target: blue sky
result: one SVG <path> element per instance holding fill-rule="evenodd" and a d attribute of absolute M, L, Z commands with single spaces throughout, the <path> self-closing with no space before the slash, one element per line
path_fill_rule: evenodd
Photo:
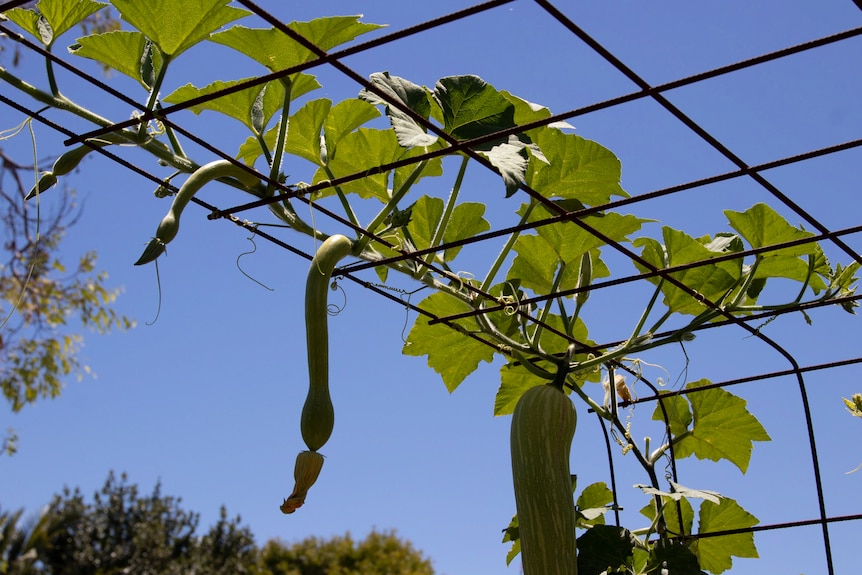
<path fill-rule="evenodd" d="M 59 399 L 42 401 L 3 419 L 21 435 L 19 454 L 0 460 L 3 507 L 35 511 L 66 485 L 92 493 L 111 471 L 124 472 L 146 492 L 161 480 L 163 493 L 182 496 L 186 508 L 201 512 L 204 526 L 214 522 L 221 504 L 249 525 L 260 542 L 270 538 L 296 539 L 393 528 L 432 558 L 439 574 L 518 573 L 518 562 L 506 568 L 502 531 L 514 512 L 508 449 L 509 417 L 492 417 L 499 365 L 484 365 L 451 395 L 424 359 L 400 355 L 406 310 L 346 281 L 346 308 L 329 322 L 336 429 L 323 451 L 327 463 L 304 508 L 284 517 L 276 508 L 291 490 L 294 455 L 300 450 L 299 415 L 306 388 L 304 328 L 301 305 L 307 262 L 258 238 L 256 252 L 240 259 L 243 270 L 275 291 L 262 288 L 237 270 L 236 257 L 252 248 L 248 232 L 191 206 L 179 235 L 160 262 L 162 301 L 157 322 L 158 294 L 153 266 L 131 266 L 169 205 L 152 197 L 152 183 L 94 156 L 70 179 L 85 210 L 62 248 L 70 262 L 84 250 L 96 250 L 112 285 L 124 287 L 116 308 L 139 321 L 134 331 L 103 337 L 88 334 L 83 355 L 98 377 L 70 382 Z M 427 86 L 446 75 L 475 73 L 496 87 L 561 112 L 636 91 L 636 87 L 531 1 L 519 0 L 464 20 L 347 58 L 344 62 L 364 76 L 384 70 Z M 862 25 L 862 12 L 849 0 L 812 2 L 584 2 L 563 11 L 648 83 L 656 85 Z M 858 138 L 862 132 L 861 37 L 839 43 L 665 93 L 666 97 L 747 163 L 753 165 Z M 687 459 L 679 462 L 681 484 L 733 496 L 765 524 L 817 518 L 817 502 L 796 379 L 783 377 L 734 387 L 774 440 L 757 444 L 746 476 L 729 464 Z M 729 171 L 735 167 L 652 100 L 644 99 L 571 119 L 577 133 L 610 148 L 623 162 L 623 186 L 632 196 Z M 844 411 L 841 398 L 861 391 L 859 365 L 806 374 L 829 516 L 862 513 L 858 494 L 862 474 L 844 474 L 862 461 L 859 422 Z M 855 149 L 765 172 L 765 178 L 832 230 L 858 225 L 862 151 Z M 665 348 L 642 358 L 665 367 L 672 385 L 703 378 L 720 381 L 791 368 L 787 360 L 737 327 L 704 332 L 684 350 Z M 796 224 L 799 220 L 752 181 L 740 178 L 633 205 L 626 210 L 699 236 L 729 229 L 721 212 L 767 201 Z M 857 357 L 862 323 L 838 308 L 812 311 L 812 327 L 796 314 L 780 317 L 763 329 L 803 366 Z M 365 21 L 390 25 L 368 37 L 386 34 L 471 5 L 457 1 L 405 2 L 383 1 L 261 2 L 262 6 L 285 21 L 362 12 Z M 824 551 L 819 526 L 757 534 L 761 560 L 734 559 L 734 573 L 825 573 Z M 595 293 L 584 313 L 593 339 L 603 341 L 626 338 L 651 292 L 645 283 Z M 170 69 L 164 93 L 188 82 L 198 85 L 264 73 L 260 65 L 207 43 L 191 49 Z M 598 426 L 581 408 L 572 464 L 580 485 L 608 480 L 606 455 Z M 495 226 L 512 225 L 517 199 L 504 200 L 502 185 L 479 166 L 470 166 L 463 199 L 486 202 Z M 242 126 L 211 114 L 175 116 L 177 123 L 232 153 L 245 137 Z M 633 460 L 614 453 L 626 526 L 643 525 L 637 511 L 647 500 L 631 485 L 645 482 Z M 118 121 L 130 116 L 128 107 L 60 73 L 61 91 Z M 858 521 L 830 527 L 837 573 L 857 564 Z M 360 87 L 332 69 L 314 70 L 324 87 L 308 97 L 354 98 Z M 500 245 L 464 250 L 463 267 L 481 276 Z M 64 137 L 36 125 L 40 157 L 61 151 Z M 640 405 L 632 413 L 637 436 L 661 434 L 650 422 L 652 406 Z M 245 202 L 234 190 L 211 188 L 200 197 L 222 207 Z M 448 176 L 420 185 L 421 192 L 446 197 L 457 167 L 447 164 Z M 309 253 L 315 247 L 308 237 L 279 231 L 279 236 Z M 109 82 L 143 101 L 141 88 L 116 74 Z M 292 180 L 311 180 L 309 167 L 297 162 L 284 166 Z M 615 276 L 632 274 L 632 264 L 608 255 Z M 149 169 L 158 169 L 146 156 L 129 149 L 122 155 Z M 42 86 L 41 68 L 28 58 L 25 76 Z M 27 157 L 29 143 L 21 137 L 3 148 Z M 15 112 L 2 109 L 3 129 L 21 121 Z M 241 216 L 259 222 L 272 222 L 265 209 Z M 202 164 L 213 156 L 189 145 L 188 153 Z M 852 233 L 844 241 L 862 251 L 862 236 Z M 659 223 L 645 227 L 639 235 L 658 235 Z M 831 260 L 847 262 L 847 258 L 828 245 Z M 668 377 L 658 369 L 647 369 L 649 378 Z M 338 227 L 318 217 L 318 225 L 328 231 Z M 393 278 L 391 286 L 409 289 L 410 283 Z M 242 25 L 263 26 L 251 16 Z"/>

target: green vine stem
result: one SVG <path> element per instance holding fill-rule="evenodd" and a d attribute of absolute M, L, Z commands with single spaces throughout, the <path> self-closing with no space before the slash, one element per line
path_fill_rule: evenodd
<path fill-rule="evenodd" d="M 151 112 L 155 110 L 157 104 L 161 86 L 164 80 L 171 57 L 162 53 L 162 65 L 160 68 L 151 88 L 145 107 L 146 110 Z M 138 135 L 141 140 L 145 139 L 147 126 L 148 122 L 142 121 L 138 130 Z M 155 44 L 151 44 L 153 50 L 159 50 Z"/>
<path fill-rule="evenodd" d="M 445 235 L 445 232 L 454 210 L 466 170 L 470 160 L 469 156 L 464 155 L 462 158 L 461 164 L 454 184 L 446 203 L 445 209 L 436 229 L 429 247 L 436 247 L 442 243 Z M 435 258 L 435 253 L 429 253 L 423 259 L 427 265 Z M 421 268 L 416 271 L 424 274 L 424 270 Z"/>
<path fill-rule="evenodd" d="M 277 181 L 280 173 L 285 144 L 289 129 L 289 116 L 291 100 L 292 86 L 292 82 L 287 78 L 282 81 L 285 91 L 284 99 L 282 107 L 282 112 L 277 133 L 276 144 L 270 164 L 270 172 L 269 176 L 271 181 Z M 272 184 L 268 184 L 267 191 L 272 194 Z"/>
<path fill-rule="evenodd" d="M 423 160 L 418 162 L 412 171 L 397 190 L 395 190 L 389 200 L 367 226 L 366 230 L 372 234 L 384 223 L 388 215 L 397 208 L 398 203 L 406 194 L 419 177 L 429 162 L 428 160 Z M 371 235 L 364 234 L 356 242 L 353 252 L 354 256 L 362 253 L 371 241 Z"/>
<path fill-rule="evenodd" d="M 98 115 L 82 107 L 63 96 L 53 96 L 11 74 L 7 69 L 0 67 L 0 80 L 4 81 L 38 101 L 51 107 L 71 113 L 101 127 L 107 127 L 115 124 L 110 120 Z M 143 140 L 133 136 L 129 136 L 129 143 L 140 146 L 167 164 L 188 173 L 193 172 L 201 166 L 186 158 L 176 155 L 162 142 L 146 136 Z M 130 133 L 125 130 L 119 133 Z"/>
<path fill-rule="evenodd" d="M 520 233 L 519 231 L 514 231 L 509 237 L 486 275 L 484 280 L 481 285 L 482 291 L 488 291 L 493 283 L 494 279 L 509 255 Z M 537 205 L 535 200 L 531 200 L 527 205 L 518 224 L 518 228 L 524 225 L 527 221 L 532 211 Z"/>

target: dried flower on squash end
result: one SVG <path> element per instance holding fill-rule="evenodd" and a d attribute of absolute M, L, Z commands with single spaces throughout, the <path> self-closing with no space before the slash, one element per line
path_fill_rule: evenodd
<path fill-rule="evenodd" d="M 324 458 L 321 454 L 311 451 L 303 451 L 297 455 L 294 472 L 295 484 L 293 491 L 280 507 L 281 511 L 286 514 L 290 514 L 303 505 L 308 491 L 316 481 L 322 468 Z"/>

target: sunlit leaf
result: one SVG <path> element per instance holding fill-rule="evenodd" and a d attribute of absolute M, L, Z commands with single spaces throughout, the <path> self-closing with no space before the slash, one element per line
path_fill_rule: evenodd
<path fill-rule="evenodd" d="M 88 17 L 109 4 L 89 0 L 56 0 L 48 1 L 42 0 L 36 4 L 36 10 L 29 10 L 21 8 L 14 8 L 2 13 L 11 21 L 17 24 L 44 44 L 49 47 L 63 34 Z"/>
<path fill-rule="evenodd" d="M 619 159 L 606 148 L 594 142 L 573 134 L 568 134 L 553 128 L 544 128 L 531 133 L 531 139 L 542 151 L 548 162 L 532 161 L 526 175 L 526 184 L 547 198 L 563 198 L 576 199 L 589 207 L 608 203 L 613 196 L 629 197 L 627 193 L 620 187 L 621 167 Z"/>
<path fill-rule="evenodd" d="M 113 4 L 124 20 L 139 30 L 155 43 L 166 56 L 175 57 L 194 45 L 208 38 L 216 30 L 227 24 L 250 14 L 247 10 L 228 6 L 230 0 L 150 0 L 143 2 L 132 0 L 113 0 Z"/>
<path fill-rule="evenodd" d="M 140 83 L 146 90 L 150 87 L 142 76 L 141 63 L 148 45 L 148 40 L 142 33 L 135 31 L 113 31 L 79 38 L 76 44 L 69 47 L 69 52 L 75 55 L 92 59 L 97 61 L 126 75 Z M 163 64 L 159 55 L 153 53 L 153 59 L 155 64 L 154 71 L 156 74 Z"/>
<path fill-rule="evenodd" d="M 724 212 L 734 230 L 747 240 L 753 248 L 761 248 L 781 243 L 812 237 L 812 233 L 800 229 L 791 225 L 779 214 L 766 204 L 758 203 L 744 212 L 735 212 L 728 209 Z M 813 241 L 800 245 L 762 253 L 762 257 L 789 256 L 800 256 L 814 253 L 815 247 Z"/>
<path fill-rule="evenodd" d="M 718 302 L 734 287 L 742 272 L 741 259 L 722 261 L 714 264 L 707 261 L 723 254 L 707 247 L 702 239 L 696 239 L 680 231 L 664 226 L 662 230 L 664 241 L 664 247 L 651 238 L 639 238 L 633 242 L 634 247 L 643 247 L 641 256 L 657 268 L 663 268 L 665 262 L 669 267 L 699 262 L 706 262 L 701 265 L 670 274 L 670 276 L 698 294 L 699 298 L 694 297 L 686 291 L 667 281 L 661 285 L 665 304 L 671 312 L 696 315 L 705 310 L 705 305 L 699 300 L 704 298 L 713 302 Z M 636 262 L 638 269 L 644 272 L 648 271 L 648 267 Z M 656 285 L 660 279 L 654 276 L 648 280 Z"/>
<path fill-rule="evenodd" d="M 747 558 L 758 558 L 758 554 L 754 542 L 754 533 L 749 532 L 730 535 L 697 539 L 690 547 L 699 559 L 700 567 L 714 574 L 721 573 L 732 568 L 732 556 Z M 729 498 L 723 498 L 718 505 L 707 501 L 700 505 L 698 533 L 706 533 L 748 528 L 758 524 L 759 520 L 740 506 L 737 502 Z"/>
<path fill-rule="evenodd" d="M 327 150 L 331 153 L 335 153 L 338 143 L 344 136 L 368 122 L 380 116 L 379 112 L 373 105 L 358 99 L 348 99 L 333 105 L 325 120 L 323 130 Z"/>
<path fill-rule="evenodd" d="M 107 3 L 99 2 L 92 0 L 57 0 L 49 1 L 42 0 L 36 6 L 51 26 L 53 33 L 53 41 L 72 28 L 89 16 L 108 5 Z"/>
<path fill-rule="evenodd" d="M 265 127 L 270 120 L 281 108 L 285 93 L 283 85 L 277 81 L 271 81 L 263 85 L 258 85 L 189 107 L 196 115 L 207 109 L 224 114 L 241 122 L 254 132 L 262 131 L 255 124 L 253 117 L 256 102 L 260 101 L 259 122 L 261 127 Z M 248 79 L 228 81 L 216 81 L 204 87 L 200 88 L 187 84 L 177 89 L 162 100 L 167 103 L 176 104 L 228 89 Z"/>
<path fill-rule="evenodd" d="M 423 196 L 413 205 L 412 216 L 408 227 L 417 249 L 424 249 L 430 247 L 441 221 L 444 210 L 444 203 L 442 199 Z M 451 214 L 442 239 L 444 243 L 451 242 L 472 237 L 490 229 L 490 224 L 484 219 L 485 205 L 480 203 L 466 202 L 455 206 Z M 442 257 L 444 261 L 451 261 L 460 250 L 459 246 L 445 250 Z"/>
<path fill-rule="evenodd" d="M 399 145 L 392 130 L 379 130 L 367 128 L 361 128 L 347 134 L 340 139 L 334 154 L 328 150 L 328 167 L 335 178 L 364 173 L 371 169 L 416 155 L 421 150 L 408 150 Z M 347 192 L 359 194 L 363 198 L 376 198 L 386 202 L 390 196 L 389 183 L 391 172 L 371 174 L 345 184 L 341 187 Z M 441 159 L 431 160 L 422 173 L 422 177 L 436 175 L 442 172 Z M 313 184 L 330 178 L 323 169 L 318 169 L 314 177 Z M 401 170 L 413 169 L 412 165 Z"/>
<path fill-rule="evenodd" d="M 667 499 L 662 497 L 662 513 L 665 524 L 669 534 L 679 536 L 692 534 L 694 517 L 694 510 L 690 502 L 684 497 L 677 499 Z M 639 512 L 651 520 L 655 520 L 656 516 L 656 502 L 654 498 L 651 502 L 639 511 Z"/>
<path fill-rule="evenodd" d="M 417 319 L 408 336 L 402 352 L 406 355 L 417 356 L 428 355 L 428 365 L 440 374 L 447 388 L 451 392 L 455 390 L 469 374 L 475 371 L 481 361 L 491 362 L 494 355 L 494 349 L 460 332 L 475 329 L 475 324 L 470 320 L 459 320 L 456 324 L 458 330 L 443 324 L 429 325 L 429 318 L 423 314 Z M 420 308 L 439 318 L 470 311 L 470 306 L 458 299 L 442 292 L 437 292 L 428 297 L 419 304 Z"/>
<path fill-rule="evenodd" d="M 308 102 L 290 117 L 288 133 L 285 143 L 285 152 L 299 156 L 319 166 L 325 165 L 321 153 L 321 139 L 323 126 L 332 106 L 331 100 L 326 99 L 317 99 Z"/>
<path fill-rule="evenodd" d="M 537 376 L 521 365 L 514 363 L 507 363 L 500 368 L 501 384 L 495 396 L 494 415 L 499 416 L 512 414 L 517 403 L 521 396 L 530 388 L 548 383 L 548 381 Z"/>
<path fill-rule="evenodd" d="M 753 449 L 753 441 L 770 441 L 770 437 L 760 423 L 746 408 L 747 401 L 720 388 L 713 388 L 689 393 L 685 397 L 691 405 L 692 424 L 688 432 L 676 433 L 682 429 L 683 416 L 672 428 L 674 432 L 674 455 L 679 459 L 694 455 L 698 458 L 715 461 L 726 459 L 735 465 L 745 474 Z M 703 379 L 688 384 L 685 389 L 695 389 L 709 384 L 708 380 Z M 682 413 L 678 399 L 671 400 L 671 406 L 676 406 L 675 412 Z M 662 420 L 658 406 L 653 414 L 653 419 Z M 681 434 L 680 440 L 675 438 Z"/>
<path fill-rule="evenodd" d="M 211 36 L 210 40 L 230 47 L 260 63 L 272 71 L 278 71 L 302 64 L 316 58 L 313 52 L 280 30 L 274 28 L 254 29 L 241 26 L 235 26 Z M 350 41 L 362 34 L 381 28 L 381 25 L 359 22 L 360 16 L 336 16 L 316 19 L 308 22 L 292 22 L 286 25 L 323 51 L 327 50 Z"/>
<path fill-rule="evenodd" d="M 608 506 L 614 502 L 613 493 L 604 482 L 596 482 L 584 488 L 578 497 L 576 502 L 576 506 L 579 517 L 578 525 L 600 525 L 605 523 L 604 514 L 611 510 Z"/>
<path fill-rule="evenodd" d="M 39 28 L 39 20 L 41 16 L 37 11 L 18 7 L 20 8 L 13 8 L 1 13 L 3 17 L 7 17 L 9 21 L 13 22 L 41 42 L 45 43 Z"/>
<path fill-rule="evenodd" d="M 651 495 L 658 495 L 664 498 L 674 501 L 679 501 L 683 499 L 703 499 L 717 504 L 720 502 L 721 496 L 718 492 L 707 490 L 692 489 L 681 485 L 672 481 L 668 481 L 673 488 L 673 491 L 663 491 L 647 485 L 640 484 L 636 484 L 635 487 L 639 488 L 645 493 Z"/>

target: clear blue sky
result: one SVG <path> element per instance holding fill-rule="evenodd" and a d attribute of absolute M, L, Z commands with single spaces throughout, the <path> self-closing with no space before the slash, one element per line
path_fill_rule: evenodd
<path fill-rule="evenodd" d="M 251 248 L 248 232 L 189 207 L 179 236 L 160 263 L 162 294 L 161 316 L 150 326 L 159 302 L 154 268 L 132 266 L 169 204 L 152 196 L 153 184 L 93 156 L 71 180 L 85 209 L 62 248 L 69 261 L 85 250 L 97 250 L 112 285 L 125 288 L 116 309 L 139 320 L 136 330 L 106 337 L 88 335 L 83 354 L 99 377 L 69 384 L 57 400 L 41 402 L 3 420 L 21 435 L 19 454 L 0 460 L 0 504 L 35 512 L 66 484 L 89 494 L 102 485 L 109 470 L 124 472 L 147 493 L 160 480 L 164 493 L 181 496 L 187 509 L 201 511 L 203 526 L 213 523 L 222 504 L 251 527 L 260 543 L 275 536 L 287 540 L 393 528 L 432 558 L 437 573 L 451 575 L 518 573 L 517 562 L 507 569 L 501 532 L 514 512 L 508 451 L 509 417 L 492 417 L 499 365 L 484 365 L 451 395 L 423 358 L 401 356 L 404 309 L 346 281 L 347 308 L 330 323 L 336 425 L 321 478 L 298 513 L 284 517 L 277 508 L 292 488 L 293 459 L 300 449 L 299 415 L 306 388 L 305 345 L 301 302 L 307 262 L 259 239 L 256 253 L 241 259 L 243 270 L 274 289 L 270 293 L 238 271 L 236 257 Z M 351 57 L 345 62 L 363 75 L 385 70 L 426 86 L 447 75 L 476 73 L 494 86 L 561 112 L 634 91 L 636 87 L 533 3 L 521 0 L 460 22 Z M 658 84 L 862 25 L 862 12 L 849 0 L 815 2 L 580 2 L 566 14 L 649 83 Z M 862 37 L 666 93 L 667 98 L 751 165 L 858 138 L 862 132 Z M 765 524 L 817 518 L 817 506 L 798 390 L 792 377 L 734 387 L 774 439 L 757 445 L 746 477 L 730 464 L 687 459 L 679 462 L 682 484 L 732 496 Z M 609 147 L 622 161 L 624 188 L 633 195 L 729 171 L 731 164 L 649 99 L 572 119 L 578 134 Z M 862 461 L 860 421 L 846 414 L 840 398 L 862 390 L 859 366 L 807 374 L 829 515 L 859 514 L 862 474 L 844 474 Z M 763 173 L 765 177 L 832 230 L 859 225 L 862 151 L 857 149 Z M 791 368 L 784 358 L 737 327 L 705 333 L 685 349 L 666 349 L 642 359 L 665 366 L 671 379 L 719 381 Z M 631 206 L 631 212 L 698 235 L 726 230 L 722 209 L 742 210 L 759 201 L 779 204 L 751 181 L 738 179 Z M 835 307 L 813 311 L 813 327 L 797 315 L 782 316 L 764 329 L 803 366 L 858 356 L 862 322 Z M 365 21 L 391 25 L 371 35 L 386 34 L 471 5 L 458 2 L 345 1 L 260 3 L 285 21 L 363 12 Z M 757 534 L 761 561 L 734 559 L 734 574 L 826 572 L 819 526 Z M 602 341 L 626 338 L 651 291 L 645 284 L 595 295 L 585 313 L 593 340 Z M 198 85 L 264 73 L 259 65 L 203 44 L 179 59 L 168 75 L 165 93 L 189 81 Z M 599 427 L 582 409 L 572 457 L 580 485 L 609 479 Z M 476 165 L 468 173 L 464 199 L 489 202 L 495 226 L 511 225 L 518 201 L 504 200 L 502 186 Z M 241 127 L 214 115 L 174 117 L 175 121 L 231 153 L 245 137 Z M 645 481 L 633 459 L 614 453 L 626 526 L 642 526 L 637 511 L 647 500 L 631 485 Z M 831 526 L 836 572 L 849 573 L 858 563 L 859 522 Z M 60 73 L 61 91 L 117 120 L 127 119 L 130 109 Z M 308 95 L 338 100 L 355 96 L 360 87 L 333 70 L 318 71 L 323 89 Z M 481 275 L 500 246 L 491 243 L 465 256 L 464 268 Z M 40 157 L 61 151 L 63 137 L 37 125 Z M 650 422 L 651 405 L 633 410 L 635 436 L 661 434 Z M 222 207 L 243 202 L 235 191 L 212 188 L 201 197 Z M 421 185 L 422 192 L 446 197 L 455 170 L 448 177 Z M 110 81 L 143 100 L 140 88 L 116 74 Z M 631 263 L 608 257 L 615 276 L 633 273 Z M 292 180 L 311 180 L 307 166 L 286 165 Z M 308 253 L 314 248 L 307 236 L 280 234 Z M 22 138 L 3 147 L 26 157 L 29 143 Z M 42 86 L 41 67 L 28 58 L 28 77 Z M 0 113 L 3 129 L 21 121 L 8 107 Z M 130 149 L 124 156 L 155 170 L 147 157 Z M 190 145 L 189 153 L 202 164 L 213 156 Z M 241 216 L 269 223 L 267 210 Z M 858 252 L 862 236 L 845 237 Z M 646 227 L 640 235 L 657 234 L 658 224 Z M 848 260 L 829 247 L 832 260 Z M 264 25 L 251 16 L 243 25 Z M 780 209 L 795 224 L 800 219 Z"/>

